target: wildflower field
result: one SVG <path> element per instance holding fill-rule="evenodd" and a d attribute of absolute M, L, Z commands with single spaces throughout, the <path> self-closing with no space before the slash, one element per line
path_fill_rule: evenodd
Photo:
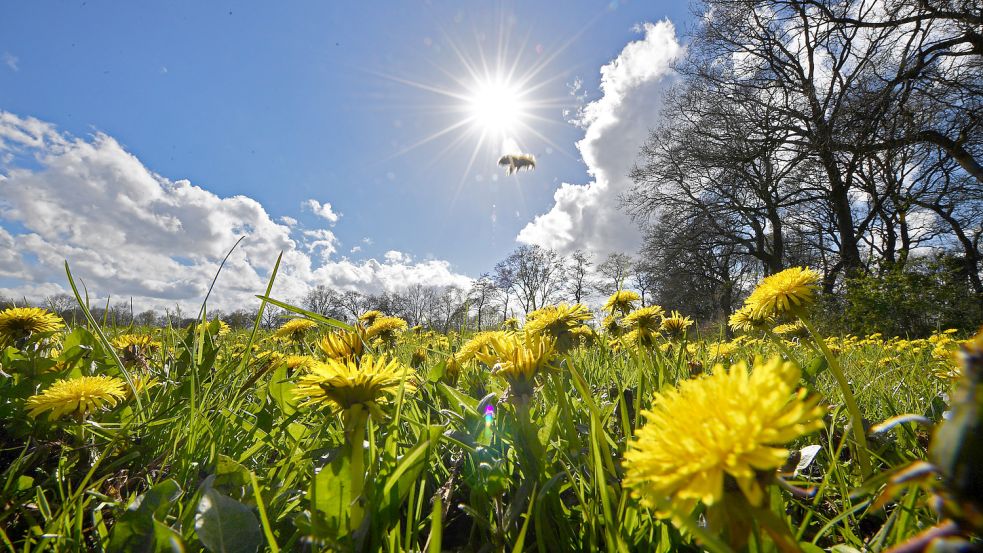
<path fill-rule="evenodd" d="M 263 305 L 275 304 L 292 314 L 277 330 L 232 330 L 202 309 L 200 323 L 186 328 L 114 328 L 92 318 L 68 322 L 40 308 L 13 308 L 0 312 L 0 420 L 0 546 L 7 551 L 558 551 L 869 551 L 968 548 L 983 526 L 981 462 L 983 339 L 944 329 L 925 339 L 823 335 L 811 319 L 818 274 L 795 267 L 765 278 L 725 328 L 704 332 L 686 315 L 643 305 L 632 291 L 615 292 L 597 319 L 583 304 L 550 305 L 492 330 L 439 334 L 376 311 L 365 313 L 353 325 L 331 320 L 264 296 Z"/>

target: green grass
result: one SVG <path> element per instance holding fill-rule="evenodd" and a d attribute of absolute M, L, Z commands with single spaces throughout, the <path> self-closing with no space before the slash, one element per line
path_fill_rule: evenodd
<path fill-rule="evenodd" d="M 412 351 L 422 345 L 433 350 L 419 371 L 421 386 L 385 408 L 387 420 L 369 420 L 365 455 L 363 499 L 351 495 L 353 451 L 338 415 L 299 407 L 292 393 L 296 375 L 261 358 L 250 347 L 316 355 L 310 344 L 275 344 L 264 331 L 242 331 L 219 337 L 217 322 L 198 333 L 188 328 L 155 331 L 163 347 L 135 363 L 110 350 L 105 340 L 130 329 L 103 329 L 103 340 L 92 322 L 67 333 L 56 356 L 39 336 L 21 350 L 11 348 L 0 354 L 5 377 L 0 378 L 2 433 L 0 444 L 0 549 L 19 552 L 53 550 L 318 551 L 322 550 L 619 551 L 731 550 L 726 540 L 694 522 L 684 531 L 645 508 L 622 485 L 621 458 L 654 393 L 719 362 L 700 339 L 692 354 L 677 345 L 667 351 L 614 351 L 605 343 L 577 349 L 562 359 L 560 370 L 541 380 L 529 404 L 502 400 L 507 386 L 481 365 L 470 366 L 455 382 L 440 374 L 446 351 L 408 332 L 393 353 L 408 363 Z M 924 491 L 908 487 L 882 506 L 872 504 L 894 470 L 926 457 L 928 430 L 904 423 L 868 440 L 877 471 L 864 475 L 850 453 L 846 413 L 840 406 L 838 390 L 816 349 L 805 342 L 788 348 L 807 373 L 803 384 L 817 389 L 833 405 L 826 429 L 792 445 L 793 449 L 814 443 L 822 447 L 813 464 L 789 483 L 818 492 L 800 499 L 774 485 L 769 488 L 770 519 L 760 517 L 750 531 L 749 552 L 778 550 L 767 524 L 783 523 L 803 551 L 836 546 L 878 551 L 900 543 L 939 521 Z M 847 348 L 839 357 L 866 419 L 874 423 L 901 413 L 925 414 L 938 421 L 950 383 L 931 374 L 941 365 L 927 350 L 888 361 L 883 342 L 872 341 Z M 51 421 L 27 416 L 23 401 L 60 378 L 92 374 L 143 373 L 143 362 L 159 384 L 141 392 L 140 399 L 88 418 Z M 728 359 L 735 361 L 778 352 L 771 342 L 754 341 L 738 347 Z M 495 405 L 495 420 L 486 425 L 485 406 Z M 362 523 L 352 528 L 352 512 L 364 511 Z"/>

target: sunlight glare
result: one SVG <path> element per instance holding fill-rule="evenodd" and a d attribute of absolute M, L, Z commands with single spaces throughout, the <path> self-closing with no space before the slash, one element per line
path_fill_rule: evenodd
<path fill-rule="evenodd" d="M 468 106 L 471 120 L 484 132 L 506 136 L 511 135 L 520 123 L 524 110 L 521 93 L 513 86 L 501 79 L 486 79 L 475 86 L 469 97 Z"/>

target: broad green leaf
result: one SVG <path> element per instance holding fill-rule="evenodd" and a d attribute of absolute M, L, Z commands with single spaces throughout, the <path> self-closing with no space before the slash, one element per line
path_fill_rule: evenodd
<path fill-rule="evenodd" d="M 183 544 L 178 534 L 161 521 L 182 492 L 176 481 L 170 479 L 158 484 L 142 495 L 137 497 L 115 523 L 111 532 L 107 552 L 160 552 L 183 551 Z"/>
<path fill-rule="evenodd" d="M 195 532 L 204 546 L 213 553 L 254 553 L 263 542 L 262 531 L 258 520 L 251 508 L 211 488 L 207 488 L 200 500 L 195 518 Z"/>
<path fill-rule="evenodd" d="M 281 366 L 274 371 L 271 377 L 267 388 L 269 396 L 279 407 L 285 416 L 289 416 L 296 412 L 297 400 L 294 395 L 294 391 L 296 384 L 288 379 L 287 370 L 287 366 Z"/>
<path fill-rule="evenodd" d="M 318 471 L 312 481 L 310 489 L 310 498 L 314 528 L 316 533 L 322 536 L 335 536 L 339 537 L 347 533 L 349 512 L 352 499 L 351 494 L 351 482 L 348 456 L 344 450 L 338 450 L 334 455 L 330 462 Z"/>

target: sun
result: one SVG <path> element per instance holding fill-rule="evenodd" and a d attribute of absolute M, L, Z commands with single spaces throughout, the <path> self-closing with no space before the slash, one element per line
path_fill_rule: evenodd
<path fill-rule="evenodd" d="M 477 127 L 479 131 L 500 137 L 508 137 L 513 135 L 522 124 L 527 107 L 523 100 L 524 93 L 515 85 L 501 78 L 488 78 L 476 82 L 470 91 L 466 103 L 470 121 Z"/>
<path fill-rule="evenodd" d="M 472 14 L 470 23 L 455 19 L 453 27 L 441 29 L 442 37 L 425 39 L 423 57 L 433 70 L 413 71 L 414 64 L 399 66 L 399 74 L 377 72 L 378 76 L 423 93 L 406 90 L 407 96 L 392 101 L 415 120 L 412 127 L 421 131 L 417 139 L 405 144 L 400 143 L 390 159 L 405 155 L 430 144 L 425 160 L 428 166 L 447 165 L 451 156 L 463 160 L 464 165 L 454 198 L 471 175 L 479 182 L 490 174 L 489 182 L 494 182 L 504 166 L 499 163 L 507 155 L 532 159 L 557 152 L 574 160 L 576 156 L 554 140 L 554 134 L 570 123 L 568 115 L 579 108 L 579 101 L 565 84 L 574 68 L 556 67 L 558 58 L 581 32 L 564 42 L 536 42 L 536 32 L 507 9 L 495 14 Z"/>

